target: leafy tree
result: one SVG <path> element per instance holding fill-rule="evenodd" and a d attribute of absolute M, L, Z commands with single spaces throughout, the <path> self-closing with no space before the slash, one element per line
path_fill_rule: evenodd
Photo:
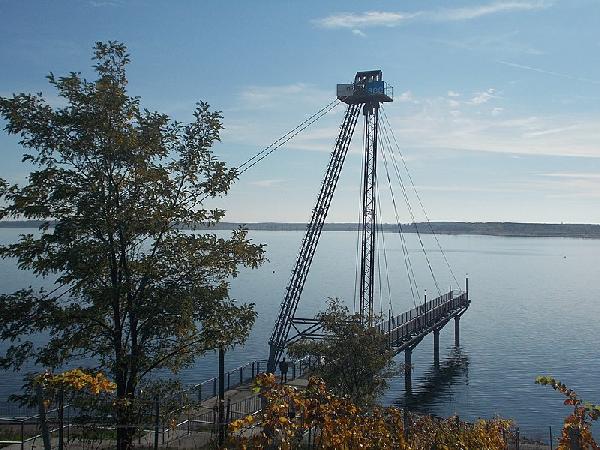
<path fill-rule="evenodd" d="M 288 351 L 290 356 L 298 358 L 309 356 L 321 362 L 316 366 L 314 374 L 322 379 L 335 394 L 347 396 L 357 404 L 372 404 L 387 386 L 386 378 L 395 372 L 394 352 L 388 348 L 386 337 L 373 328 L 366 325 L 361 319 L 359 314 L 350 314 L 349 310 L 336 299 L 329 299 L 328 309 L 316 316 L 321 322 L 325 337 L 320 340 L 303 340 L 292 345 Z"/>
<path fill-rule="evenodd" d="M 76 72 L 58 78 L 51 74 L 47 77 L 67 106 L 53 108 L 40 94 L 20 94 L 0 99 L 0 112 L 6 123 L 6 132 L 20 136 L 20 143 L 26 150 L 23 160 L 34 167 L 23 187 L 0 180 L 0 218 L 44 220 L 39 233 L 21 235 L 18 242 L 0 247 L 0 256 L 16 258 L 20 268 L 32 271 L 38 277 L 54 277 L 54 290 L 23 289 L 0 297 L 0 339 L 12 342 L 0 361 L 2 367 L 17 369 L 28 359 L 44 367 L 56 368 L 82 356 L 96 359 L 98 369 L 110 375 L 116 384 L 118 435 L 118 448 L 129 448 L 134 430 L 129 427 L 132 411 L 129 407 L 140 382 L 157 369 L 179 370 L 210 349 L 243 343 L 256 317 L 252 304 L 238 304 L 228 296 L 228 279 L 237 274 L 240 266 L 255 267 L 263 261 L 263 246 L 251 244 L 244 229 L 235 230 L 229 238 L 218 238 L 215 234 L 186 232 L 184 228 L 215 224 L 225 215 L 222 209 L 205 207 L 205 200 L 225 195 L 237 174 L 215 158 L 211 148 L 219 139 L 222 115 L 198 102 L 192 123 L 182 124 L 163 114 L 140 108 L 140 99 L 127 94 L 126 67 L 130 60 L 125 45 L 116 42 L 96 43 L 94 50 L 96 81 L 89 81 Z M 31 335 L 47 332 L 49 339 L 44 345 L 34 345 Z"/>

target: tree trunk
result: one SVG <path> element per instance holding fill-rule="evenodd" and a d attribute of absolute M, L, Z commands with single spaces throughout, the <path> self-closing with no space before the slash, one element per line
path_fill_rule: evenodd
<path fill-rule="evenodd" d="M 46 406 L 44 402 L 43 389 L 41 384 L 37 383 L 36 387 L 36 391 L 38 403 L 39 423 L 43 440 L 44 448 L 46 450 L 51 450 L 51 446 L 50 435 L 47 421 L 46 412 Z"/>
<path fill-rule="evenodd" d="M 135 386 L 124 381 L 121 389 L 117 388 L 119 402 L 119 406 L 117 410 L 117 450 L 131 450 L 133 447 L 133 442 L 139 418 L 135 412 L 134 401 L 135 403 Z M 126 376 L 123 376 L 119 379 L 126 380 Z"/>
<path fill-rule="evenodd" d="M 117 450 L 131 450 L 133 447 L 133 440 L 135 432 L 135 427 L 131 425 L 132 408 L 130 404 L 126 406 L 122 406 L 118 409 L 117 418 Z"/>

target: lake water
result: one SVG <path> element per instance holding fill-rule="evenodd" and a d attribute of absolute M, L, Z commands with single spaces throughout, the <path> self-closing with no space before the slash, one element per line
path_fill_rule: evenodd
<path fill-rule="evenodd" d="M 472 305 L 461 321 L 461 347 L 453 348 L 453 321 L 440 334 L 440 371 L 434 371 L 432 335 L 423 340 L 413 352 L 413 393 L 407 397 L 402 376 L 390 380 L 390 387 L 382 400 L 386 404 L 408 405 L 414 409 L 444 416 L 456 413 L 466 420 L 497 415 L 514 418 L 526 434 L 546 436 L 549 424 L 557 432 L 568 409 L 562 405 L 562 397 L 551 389 L 533 384 L 536 375 L 551 375 L 565 382 L 587 400 L 600 403 L 600 348 L 598 344 L 600 333 L 600 241 L 557 238 L 518 238 L 475 236 L 441 236 L 439 240 L 461 284 L 469 273 Z M 254 231 L 250 235 L 255 241 L 267 244 L 268 262 L 258 270 L 242 272 L 232 283 L 231 293 L 234 298 L 255 303 L 259 316 L 247 344 L 227 354 L 226 368 L 233 368 L 247 361 L 267 357 L 267 344 L 303 233 Z M 311 315 L 324 308 L 327 297 L 341 297 L 352 309 L 356 261 L 356 234 L 349 232 L 324 232 L 297 313 Z M 410 309 L 413 305 L 405 271 L 399 236 L 386 232 L 385 241 L 395 314 Z M 415 235 L 406 235 L 421 294 L 426 288 L 430 299 L 437 293 Z M 10 292 L 24 286 L 41 284 L 28 274 L 17 270 L 13 261 L 0 261 L 0 277 L 3 292 Z M 434 240 L 424 235 L 424 242 L 442 291 L 455 286 Z M 195 383 L 216 375 L 215 355 L 210 354 L 179 374 L 185 383 Z M 20 374 L 0 372 L 0 402 L 20 387 Z M 13 241 L 22 230 L 0 229 L 0 242 Z M 378 295 L 376 307 L 387 311 L 389 302 L 386 287 L 382 296 Z"/>

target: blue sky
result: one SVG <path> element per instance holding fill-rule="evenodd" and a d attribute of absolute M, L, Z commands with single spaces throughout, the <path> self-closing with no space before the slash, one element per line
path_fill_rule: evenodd
<path fill-rule="evenodd" d="M 562 222 L 600 223 L 600 0 L 430 1 L 157 1 L 86 0 L 21 2 L 0 0 L 0 95 L 42 91 L 53 104 L 61 104 L 43 78 L 50 70 L 58 75 L 77 70 L 91 78 L 91 48 L 96 40 L 118 40 L 126 43 L 133 59 L 129 69 L 130 93 L 141 96 L 144 107 L 168 113 L 180 120 L 189 120 L 195 101 L 204 100 L 223 111 L 225 130 L 216 151 L 228 164 L 237 165 L 335 98 L 335 84 L 350 82 L 357 70 L 382 69 L 385 81 L 394 86 L 395 100 L 385 108 L 431 220 Z M 307 221 L 344 111 L 341 105 L 315 126 L 244 175 L 222 204 L 230 211 L 226 219 L 238 221 Z M 360 178 L 360 134 L 357 134 L 333 202 L 329 221 L 356 221 Z M 0 135 L 1 177 L 23 181 L 28 168 L 20 163 L 21 150 L 13 137 Z M 382 175 L 380 188 L 384 222 L 395 221 Z M 402 221 L 411 220 L 405 206 L 399 211 Z"/>

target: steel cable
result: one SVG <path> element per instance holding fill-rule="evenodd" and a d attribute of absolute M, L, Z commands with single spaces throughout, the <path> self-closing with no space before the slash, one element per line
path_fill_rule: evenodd
<path fill-rule="evenodd" d="M 293 129 L 289 131 L 268 146 L 246 161 L 237 167 L 238 172 L 238 176 L 244 173 L 251 168 L 299 134 L 331 111 L 341 103 L 340 101 L 336 99 L 303 121 Z"/>
<path fill-rule="evenodd" d="M 386 249 L 384 233 L 383 223 L 383 217 L 381 207 L 381 203 L 379 199 L 379 188 L 377 183 L 377 197 L 378 195 L 377 203 L 379 214 L 380 221 L 379 225 L 380 227 L 381 245 L 383 252 L 383 256 L 385 268 L 385 273 L 387 285 L 388 297 L 388 301 L 389 311 L 393 314 L 393 307 L 392 300 L 391 287 L 389 275 L 389 268 Z M 381 284 L 380 287 L 381 290 Z"/>
<path fill-rule="evenodd" d="M 406 191 L 406 188 L 402 179 L 395 155 L 393 151 L 391 151 L 391 157 L 394 169 L 396 173 L 406 205 L 412 220 L 413 225 L 415 228 L 419 243 L 425 258 L 429 270 L 439 295 L 441 296 L 442 294 L 440 287 L 432 267 L 432 265 L 424 245 L 420 231 L 419 231 L 415 216 Z M 385 125 L 381 128 L 383 137 L 391 147 L 391 142 L 389 138 L 387 128 Z"/>
<path fill-rule="evenodd" d="M 403 165 L 421 208 L 431 233 L 433 235 L 438 247 L 449 270 L 458 288 L 460 288 L 460 285 L 448 260 L 445 252 L 442 247 L 436 234 L 432 227 L 431 222 L 411 175 L 402 152 L 401 153 L 400 147 L 394 133 L 385 110 L 382 105 L 381 111 L 382 110 L 384 118 L 384 122 L 387 124 L 399 155 L 402 161 Z"/>
<path fill-rule="evenodd" d="M 385 148 L 380 137 L 380 147 L 389 188 L 398 229 L 398 233 L 400 237 L 405 266 L 410 288 L 412 298 L 415 309 L 417 306 L 416 298 L 420 298 L 419 290 L 407 247 L 402 225 L 400 219 L 396 200 L 389 172 Z M 416 290 L 416 296 L 414 295 Z"/>

